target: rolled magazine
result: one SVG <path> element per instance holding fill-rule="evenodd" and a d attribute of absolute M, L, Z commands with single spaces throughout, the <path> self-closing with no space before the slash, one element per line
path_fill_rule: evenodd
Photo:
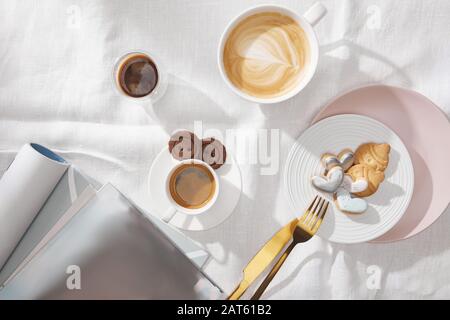
<path fill-rule="evenodd" d="M 65 160 L 48 149 L 38 144 L 31 143 L 23 146 L 0 181 L 0 271 L 3 266 L 26 231 L 46 201 L 52 191 L 69 166 Z"/>

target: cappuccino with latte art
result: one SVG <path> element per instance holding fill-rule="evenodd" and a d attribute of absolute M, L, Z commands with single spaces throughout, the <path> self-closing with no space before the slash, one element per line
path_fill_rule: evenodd
<path fill-rule="evenodd" d="M 262 104 L 269 104 L 278 103 L 291 98 L 303 90 L 312 79 L 317 67 L 319 56 L 319 44 L 313 28 L 326 13 L 326 9 L 321 3 L 317 3 L 306 11 L 303 15 L 299 15 L 294 11 L 280 5 L 259 5 L 248 9 L 231 20 L 221 36 L 218 49 L 218 65 L 220 73 L 224 81 L 234 93 L 251 102 Z"/>
<path fill-rule="evenodd" d="M 310 59 L 310 51 L 309 42 L 304 31 L 296 21 L 289 16 L 276 12 L 262 12 L 251 15 L 239 22 L 229 34 L 226 40 L 223 52 L 223 63 L 225 72 L 228 78 L 235 87 L 249 95 L 260 98 L 272 98 L 285 95 L 296 88 L 304 76 L 304 70 Z"/>

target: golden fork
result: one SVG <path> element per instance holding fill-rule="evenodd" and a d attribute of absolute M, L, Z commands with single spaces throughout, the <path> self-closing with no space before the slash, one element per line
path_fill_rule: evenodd
<path fill-rule="evenodd" d="M 311 239 L 315 235 L 321 224 L 328 208 L 329 202 L 317 195 L 304 214 L 299 218 L 294 230 L 292 242 L 281 256 L 270 272 L 263 281 L 250 300 L 258 300 L 264 292 L 283 264 L 293 249 L 297 244 L 305 242 Z"/>
<path fill-rule="evenodd" d="M 227 299 L 231 300 L 238 300 L 246 291 L 249 287 L 263 272 L 286 246 L 292 238 L 295 229 L 299 219 L 295 218 L 283 227 L 268 241 L 265 244 L 246 266 L 243 271 L 243 279 Z M 310 209 L 312 208 L 312 204 L 316 201 L 317 197 L 316 197 L 311 204 Z"/>

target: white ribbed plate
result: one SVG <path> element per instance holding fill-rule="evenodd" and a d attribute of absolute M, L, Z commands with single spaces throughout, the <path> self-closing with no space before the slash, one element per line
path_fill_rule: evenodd
<path fill-rule="evenodd" d="M 333 204 L 328 210 L 326 217 L 319 230 L 318 235 L 333 242 L 342 243 L 359 243 L 369 241 L 380 236 L 389 230 L 397 223 L 408 207 L 414 189 L 414 173 L 412 163 L 407 150 L 400 138 L 391 130 L 380 122 L 364 116 L 345 114 L 327 118 L 315 124 L 306 130 L 295 143 L 288 156 L 284 171 L 284 185 L 290 204 L 297 214 L 301 214 L 318 192 L 311 184 L 310 179 L 313 175 L 322 173 L 322 167 L 320 161 L 321 155 L 326 152 L 336 153 L 345 148 L 356 149 L 360 144 L 368 142 L 387 143 L 391 145 L 390 159 L 388 167 L 385 172 L 385 179 L 375 194 L 367 198 L 369 209 L 361 215 L 353 215 L 345 214 L 337 209 L 331 195 L 321 192 Z"/>

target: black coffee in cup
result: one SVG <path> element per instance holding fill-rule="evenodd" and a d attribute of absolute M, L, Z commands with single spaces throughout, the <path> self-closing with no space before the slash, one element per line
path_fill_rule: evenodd
<path fill-rule="evenodd" d="M 143 53 L 130 53 L 122 58 L 118 65 L 116 73 L 116 81 L 119 88 L 123 93 L 131 97 L 138 98 L 144 97 L 150 94 L 157 86 L 159 79 L 158 69 L 152 59 L 147 55 Z"/>

